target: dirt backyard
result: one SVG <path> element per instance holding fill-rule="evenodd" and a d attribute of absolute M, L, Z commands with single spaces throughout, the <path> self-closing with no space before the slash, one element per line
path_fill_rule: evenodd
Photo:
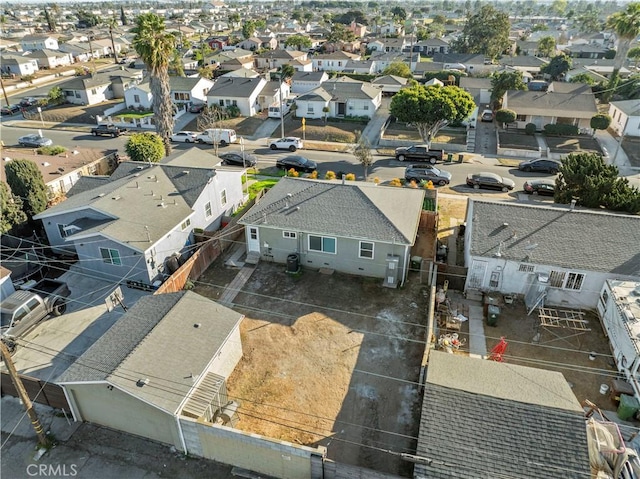
<path fill-rule="evenodd" d="M 305 269 L 299 276 L 286 274 L 284 266 L 261 262 L 235 301 L 235 309 L 245 314 L 241 329 L 244 356 L 228 382 L 229 397 L 241 401 L 239 429 L 299 444 L 328 447 L 328 457 L 336 461 L 405 476 L 411 476 L 412 466 L 398 458 L 398 453 L 415 451 L 421 401 L 417 383 L 424 349 L 427 297 L 426 286 L 418 284 L 418 273 L 412 273 L 408 282 L 400 289 L 383 288 L 381 280 L 338 274 L 325 274 Z M 195 288 L 196 292 L 215 299 L 233 276 L 218 263 L 209 269 Z"/>

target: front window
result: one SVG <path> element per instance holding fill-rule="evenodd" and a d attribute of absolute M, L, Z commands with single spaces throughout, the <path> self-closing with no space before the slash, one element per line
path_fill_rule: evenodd
<path fill-rule="evenodd" d="M 140 103 L 140 96 L 136 94 L 134 96 L 134 102 L 136 103 Z"/>
<path fill-rule="evenodd" d="M 100 248 L 100 253 L 104 263 L 120 266 L 122 264 L 120 258 L 119 251 L 115 249 L 105 248 Z"/>
<path fill-rule="evenodd" d="M 309 237 L 309 250 L 314 251 L 333 254 L 336 254 L 336 238 L 310 235 Z"/>
<path fill-rule="evenodd" d="M 58 230 L 59 230 L 59 234 L 61 238 L 65 238 L 68 234 L 67 230 L 66 229 L 67 225 L 63 224 L 57 224 Z"/>
<path fill-rule="evenodd" d="M 212 216 L 212 209 L 211 202 L 207 202 L 205 205 L 205 217 L 208 218 Z"/>
<path fill-rule="evenodd" d="M 550 278 L 550 287 L 557 288 L 562 288 L 562 287 L 564 283 L 565 276 L 565 272 L 553 271 L 551 271 Z"/>
<path fill-rule="evenodd" d="M 374 258 L 374 243 L 361 241 L 360 243 L 359 250 L 359 258 L 363 258 L 372 259 Z"/>
<path fill-rule="evenodd" d="M 191 223 L 190 219 L 186 219 L 181 225 L 181 229 L 184 231 L 185 230 L 189 227 Z"/>
<path fill-rule="evenodd" d="M 576 273 L 569 273 L 567 279 L 565 286 L 565 289 L 580 290 L 584 279 L 584 274 Z"/>
<path fill-rule="evenodd" d="M 220 197 L 221 205 L 224 206 L 227 204 L 227 196 L 226 189 L 223 189 L 220 194 Z"/>
<path fill-rule="evenodd" d="M 283 237 L 289 239 L 294 239 L 297 237 L 296 232 L 287 231 L 283 231 Z"/>

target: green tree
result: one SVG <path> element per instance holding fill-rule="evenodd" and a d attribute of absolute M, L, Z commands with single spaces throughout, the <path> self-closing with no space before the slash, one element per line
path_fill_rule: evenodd
<path fill-rule="evenodd" d="M 246 21 L 245 21 L 242 27 L 242 34 L 245 39 L 247 39 L 253 36 L 256 30 L 256 26 L 254 21 L 252 20 L 248 20 Z"/>
<path fill-rule="evenodd" d="M 44 10 L 44 14 L 49 30 L 49 31 L 54 32 L 56 31 L 56 25 L 55 20 L 45 6 Z"/>
<path fill-rule="evenodd" d="M 609 91 L 603 96 L 606 101 L 612 96 L 613 90 L 617 87 L 619 80 L 619 72 L 622 67 L 630 49 L 632 43 L 640 34 L 640 3 L 635 2 L 627 4 L 626 8 L 611 15 L 607 20 L 606 26 L 614 31 L 618 39 L 618 43 L 614 63 L 614 69 L 610 78 L 608 89 Z"/>
<path fill-rule="evenodd" d="M 563 16 L 565 14 L 568 4 L 567 0 L 554 0 L 551 6 L 551 9 L 553 13 L 559 16 Z"/>
<path fill-rule="evenodd" d="M 120 19 L 123 26 L 125 26 L 129 24 L 127 16 L 125 14 L 124 10 L 124 6 L 121 6 L 120 9 Z"/>
<path fill-rule="evenodd" d="M 50 89 L 47 96 L 47 102 L 52 105 L 56 105 L 61 104 L 64 100 L 64 93 L 60 86 L 55 86 Z"/>
<path fill-rule="evenodd" d="M 563 159 L 559 174 L 556 180 L 556 187 L 554 199 L 558 203 L 569 203 L 575 199 L 578 204 L 591 208 L 605 207 L 613 210 L 624 211 L 634 214 L 640 212 L 640 193 L 637 188 L 630 186 L 627 178 L 618 177 L 619 172 L 616 166 L 606 164 L 600 155 L 593 153 L 569 154 Z"/>
<path fill-rule="evenodd" d="M 302 35 L 290 35 L 285 41 L 285 47 L 293 47 L 297 50 L 302 51 L 311 48 L 312 42 L 310 38 L 306 36 Z"/>
<path fill-rule="evenodd" d="M 583 83 L 592 86 L 596 84 L 596 81 L 587 73 L 580 73 L 576 75 L 571 77 L 570 82 L 571 83 Z"/>
<path fill-rule="evenodd" d="M 500 109 L 496 112 L 495 117 L 496 121 L 504 125 L 505 124 L 512 123 L 517 119 L 517 114 L 515 111 L 507 109 Z"/>
<path fill-rule="evenodd" d="M 461 53 L 470 53 L 483 54 L 487 57 L 493 60 L 500 56 L 510 45 L 509 37 L 510 25 L 509 19 L 507 14 L 500 12 L 490 5 L 484 5 L 478 12 L 469 18 L 458 41 L 454 42 L 454 48 Z"/>
<path fill-rule="evenodd" d="M 32 161 L 24 159 L 17 159 L 9 162 L 5 165 L 6 179 L 14 195 L 22 199 L 24 213 L 30 218 L 46 209 L 47 203 L 47 189 L 43 177 L 36 164 Z"/>
<path fill-rule="evenodd" d="M 27 217 L 23 210 L 23 204 L 22 200 L 11 192 L 8 186 L 5 182 L 0 182 L 0 234 L 4 234 L 7 233 L 16 226 L 24 223 L 27 219 Z"/>
<path fill-rule="evenodd" d="M 610 126 L 612 119 L 608 114 L 596 114 L 591 118 L 590 123 L 590 127 L 595 130 L 606 130 Z"/>
<path fill-rule="evenodd" d="M 241 17 L 239 13 L 235 12 L 228 16 L 228 20 L 232 27 L 233 28 L 235 28 L 241 21 Z"/>
<path fill-rule="evenodd" d="M 77 12 L 78 23 L 86 28 L 95 27 L 101 23 L 101 19 L 95 14 L 86 10 L 82 9 Z"/>
<path fill-rule="evenodd" d="M 153 106 L 156 131 L 163 141 L 166 155 L 170 155 L 171 149 L 170 137 L 173 133 L 174 122 L 173 115 L 173 106 L 170 95 L 169 74 L 168 74 L 170 59 L 176 47 L 176 39 L 174 35 L 166 31 L 164 19 L 153 13 L 140 14 L 136 19 L 136 26 L 131 30 L 135 35 L 133 42 L 133 46 L 145 64 L 150 75 L 150 87 L 153 99 Z"/>
<path fill-rule="evenodd" d="M 354 155 L 363 167 L 365 182 L 368 178 L 368 169 L 372 166 L 373 162 L 373 157 L 371 151 L 371 145 L 367 137 L 358 132 L 358 138 L 356 147 L 354 151 Z"/>
<path fill-rule="evenodd" d="M 556 39 L 550 36 L 545 36 L 539 40 L 537 46 L 539 54 L 544 57 L 549 57 L 553 56 L 556 50 Z"/>
<path fill-rule="evenodd" d="M 390 113 L 400 121 L 414 124 L 424 142 L 429 144 L 440 129 L 449 123 L 460 122 L 467 118 L 475 108 L 473 97 L 467 92 L 457 86 L 433 86 L 415 85 L 409 88 L 403 89 L 393 96 L 390 106 Z"/>
<path fill-rule="evenodd" d="M 165 152 L 163 140 L 160 136 L 150 132 L 145 132 L 141 133 L 134 133 L 129 136 L 125 146 L 125 150 L 127 154 L 133 161 L 146 162 L 159 162 L 162 158 Z"/>
<path fill-rule="evenodd" d="M 508 90 L 518 90 L 525 91 L 527 88 L 523 81 L 523 74 L 519 71 L 504 71 L 494 73 L 491 77 L 491 83 L 492 87 L 491 96 L 491 103 L 497 108 L 501 106 L 504 95 Z"/>
<path fill-rule="evenodd" d="M 640 46 L 638 47 L 634 47 L 629 49 L 627 56 L 634 61 L 634 63 L 637 70 L 638 67 L 639 62 L 640 64 Z"/>
<path fill-rule="evenodd" d="M 396 6 L 391 9 L 391 13 L 394 19 L 395 20 L 400 23 L 404 22 L 407 18 L 407 14 L 406 10 L 402 7 L 398 6 Z"/>
<path fill-rule="evenodd" d="M 557 80 L 568 71 L 572 68 L 572 59 L 568 56 L 564 54 L 560 54 L 553 57 L 548 64 L 545 64 L 540 70 L 541 72 L 550 76 L 552 80 L 556 81 Z"/>
<path fill-rule="evenodd" d="M 353 41 L 356 38 L 354 33 L 346 28 L 342 23 L 336 23 L 332 26 L 331 31 L 327 36 L 327 42 Z"/>
<path fill-rule="evenodd" d="M 383 70 L 382 75 L 392 75 L 405 78 L 413 78 L 410 68 L 406 63 L 400 61 L 396 62 L 392 62 Z"/>
<path fill-rule="evenodd" d="M 291 15 L 292 20 L 299 22 L 302 20 L 302 16 L 303 14 L 301 10 L 297 10 L 297 9 L 293 11 Z"/>
<path fill-rule="evenodd" d="M 168 71 L 171 76 L 175 76 L 184 77 L 186 76 L 184 69 L 184 65 L 182 61 L 182 58 L 178 50 L 174 50 L 174 52 L 172 52 L 169 64 Z"/>

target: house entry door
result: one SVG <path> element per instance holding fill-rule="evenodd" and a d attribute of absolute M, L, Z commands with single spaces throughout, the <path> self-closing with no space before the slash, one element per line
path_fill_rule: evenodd
<path fill-rule="evenodd" d="M 259 236 L 257 227 L 248 227 L 248 237 L 247 242 L 248 252 L 260 252 L 260 247 Z"/>
<path fill-rule="evenodd" d="M 484 279 L 486 272 L 488 264 L 486 261 L 473 260 L 468 274 L 467 285 L 468 289 L 480 289 L 483 287 Z"/>

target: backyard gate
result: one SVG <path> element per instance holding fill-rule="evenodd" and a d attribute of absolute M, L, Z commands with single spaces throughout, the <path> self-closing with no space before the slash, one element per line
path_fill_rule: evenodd
<path fill-rule="evenodd" d="M 62 409 L 69 412 L 70 410 L 66 397 L 61 386 L 28 376 L 23 375 L 19 375 L 20 378 L 28 395 L 32 402 L 36 402 L 42 404 L 58 409 Z M 20 397 L 8 373 L 2 371 L 0 379 L 0 393 L 4 396 L 5 394 L 11 396 Z"/>

